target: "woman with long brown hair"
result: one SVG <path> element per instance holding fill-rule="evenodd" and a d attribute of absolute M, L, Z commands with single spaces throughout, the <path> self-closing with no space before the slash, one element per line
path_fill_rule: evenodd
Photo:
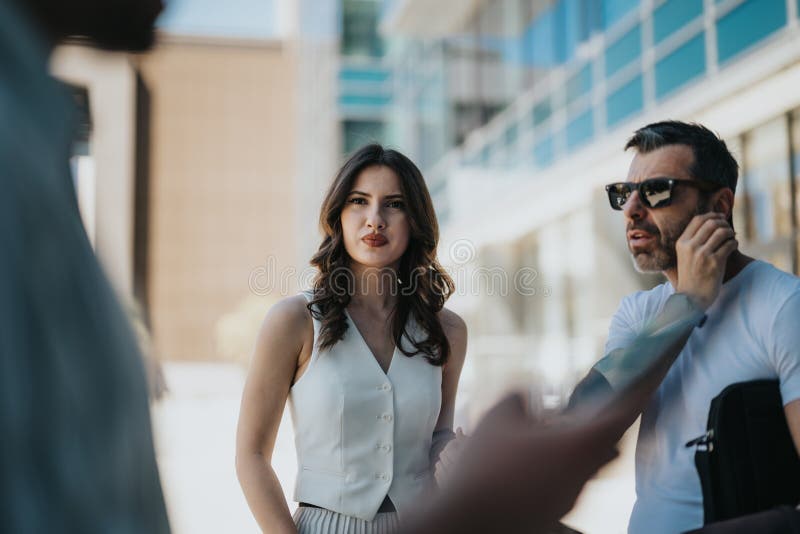
<path fill-rule="evenodd" d="M 466 328 L 459 316 L 443 307 L 455 286 L 437 260 L 438 224 L 424 179 L 417 167 L 402 153 L 370 144 L 354 153 L 339 171 L 324 200 L 319 221 L 325 236 L 311 263 L 319 270 L 312 290 L 282 300 L 270 310 L 261 327 L 243 396 L 237 436 L 237 473 L 249 504 L 263 532 L 278 534 L 393 533 L 400 521 L 414 512 L 415 502 L 433 483 L 434 461 L 452 433 L 456 390 L 466 350 Z M 293 423 L 299 467 L 294 496 L 300 505 L 292 518 L 270 461 L 281 416 L 288 398 Z"/>

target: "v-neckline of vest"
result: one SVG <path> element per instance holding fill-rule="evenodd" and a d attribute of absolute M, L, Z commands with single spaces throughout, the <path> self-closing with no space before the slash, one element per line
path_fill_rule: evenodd
<path fill-rule="evenodd" d="M 358 326 L 345 307 L 344 311 L 345 315 L 352 325 L 357 335 L 367 352 L 379 371 L 387 378 L 388 377 L 393 365 L 397 351 L 397 344 L 395 344 L 392 353 L 387 369 L 385 371 L 380 364 L 380 362 L 366 341 L 359 329 Z"/>

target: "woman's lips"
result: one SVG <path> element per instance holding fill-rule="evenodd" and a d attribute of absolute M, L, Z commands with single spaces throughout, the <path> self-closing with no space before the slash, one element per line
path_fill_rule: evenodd
<path fill-rule="evenodd" d="M 380 247 L 384 245 L 388 242 L 386 238 L 379 234 L 372 234 L 361 238 L 368 246 L 373 247 Z"/>

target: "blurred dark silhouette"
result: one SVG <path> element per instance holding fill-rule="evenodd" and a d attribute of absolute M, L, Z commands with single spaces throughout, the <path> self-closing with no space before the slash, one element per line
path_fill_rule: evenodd
<path fill-rule="evenodd" d="M 169 527 L 155 458 L 143 362 L 131 327 L 96 259 L 80 219 L 68 161 L 77 123 L 70 92 L 48 74 L 48 59 L 53 46 L 66 37 L 80 37 L 106 49 L 144 50 L 153 42 L 153 23 L 162 5 L 156 0 L 0 0 L 0 243 L 0 504 L 0 530 L 17 534 L 48 532 L 71 533 L 168 533 Z"/>

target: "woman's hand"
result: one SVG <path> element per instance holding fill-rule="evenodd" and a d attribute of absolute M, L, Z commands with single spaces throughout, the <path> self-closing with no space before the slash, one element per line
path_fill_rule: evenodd
<path fill-rule="evenodd" d="M 448 442 L 440 454 L 438 461 L 434 467 L 434 477 L 438 487 L 442 488 L 446 486 L 449 480 L 451 480 L 456 472 L 465 447 L 469 439 L 463 432 L 461 427 L 457 427 L 455 437 Z"/>

